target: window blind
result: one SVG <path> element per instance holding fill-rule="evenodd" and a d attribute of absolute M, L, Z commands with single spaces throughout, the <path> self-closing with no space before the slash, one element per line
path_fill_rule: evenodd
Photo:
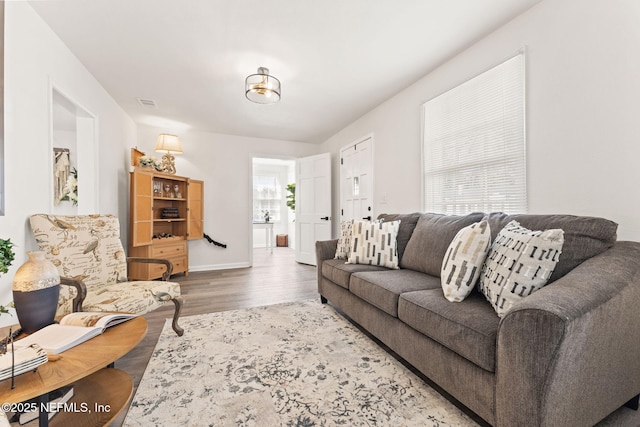
<path fill-rule="evenodd" d="M 455 215 L 461 215 L 476 211 L 490 212 L 499 211 L 511 213 L 527 212 L 525 142 L 525 124 L 524 53 L 518 55 L 423 104 L 423 162 L 424 182 L 423 211 Z"/>

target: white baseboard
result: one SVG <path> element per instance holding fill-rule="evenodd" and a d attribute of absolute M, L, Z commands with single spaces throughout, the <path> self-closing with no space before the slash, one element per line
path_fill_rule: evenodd
<path fill-rule="evenodd" d="M 247 262 L 242 262 L 240 263 L 218 264 L 209 265 L 193 266 L 189 266 L 189 272 L 207 271 L 218 270 L 234 269 L 241 268 L 247 268 L 251 265 Z"/>

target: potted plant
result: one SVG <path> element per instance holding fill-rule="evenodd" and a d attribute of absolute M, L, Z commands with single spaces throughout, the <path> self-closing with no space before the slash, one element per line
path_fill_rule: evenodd
<path fill-rule="evenodd" d="M 287 195 L 287 200 L 286 204 L 291 210 L 295 212 L 295 189 L 296 185 L 295 183 L 291 183 L 286 186 L 286 188 L 290 194 Z"/>
<path fill-rule="evenodd" d="M 4 274 L 8 272 L 8 268 L 14 260 L 15 255 L 12 249 L 14 245 L 9 239 L 0 239 L 0 275 Z M 13 303 L 10 303 L 8 307 L 0 305 L 0 315 L 4 313 L 4 314 L 9 313 L 9 307 L 13 307 Z"/>

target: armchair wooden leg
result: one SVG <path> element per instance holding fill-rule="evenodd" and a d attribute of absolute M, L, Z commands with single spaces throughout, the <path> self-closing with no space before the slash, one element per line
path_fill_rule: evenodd
<path fill-rule="evenodd" d="M 178 325 L 178 321 L 181 311 L 183 304 L 183 302 L 182 297 L 176 297 L 172 299 L 172 300 L 175 306 L 175 310 L 172 323 L 172 327 L 178 336 L 182 336 L 185 330 Z"/>

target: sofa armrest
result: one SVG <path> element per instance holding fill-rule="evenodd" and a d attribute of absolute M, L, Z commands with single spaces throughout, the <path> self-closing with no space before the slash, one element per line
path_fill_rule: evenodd
<path fill-rule="evenodd" d="M 640 252 L 640 242 L 617 242 L 611 249 L 584 262 L 565 276 L 526 298 L 515 306 L 501 319 L 497 340 L 496 369 L 496 424 L 500 426 L 523 425 L 549 426 L 553 425 L 574 426 L 593 425 L 628 401 L 640 392 Z"/>
<path fill-rule="evenodd" d="M 315 245 L 316 251 L 316 259 L 318 264 L 325 260 L 330 259 L 334 259 L 337 247 L 338 239 L 331 239 L 333 240 L 320 241 L 316 241 Z"/>
<path fill-rule="evenodd" d="M 162 276 L 162 281 L 168 281 L 172 273 L 173 265 L 171 261 L 166 259 L 145 258 L 141 257 L 126 257 L 127 264 L 134 262 L 145 263 L 150 263 L 165 264 L 166 269 Z"/>
<path fill-rule="evenodd" d="M 316 253 L 317 284 L 318 290 L 321 295 L 320 289 L 322 278 L 322 264 L 324 260 L 333 259 L 335 255 L 337 247 L 338 239 L 331 239 L 333 240 L 320 241 L 316 241 L 315 245 Z"/>
<path fill-rule="evenodd" d="M 76 295 L 73 300 L 72 305 L 72 312 L 81 312 L 83 302 L 87 295 L 87 291 L 85 283 L 81 280 L 74 279 L 66 277 L 60 277 L 60 285 L 66 286 L 70 286 L 76 289 Z"/>

